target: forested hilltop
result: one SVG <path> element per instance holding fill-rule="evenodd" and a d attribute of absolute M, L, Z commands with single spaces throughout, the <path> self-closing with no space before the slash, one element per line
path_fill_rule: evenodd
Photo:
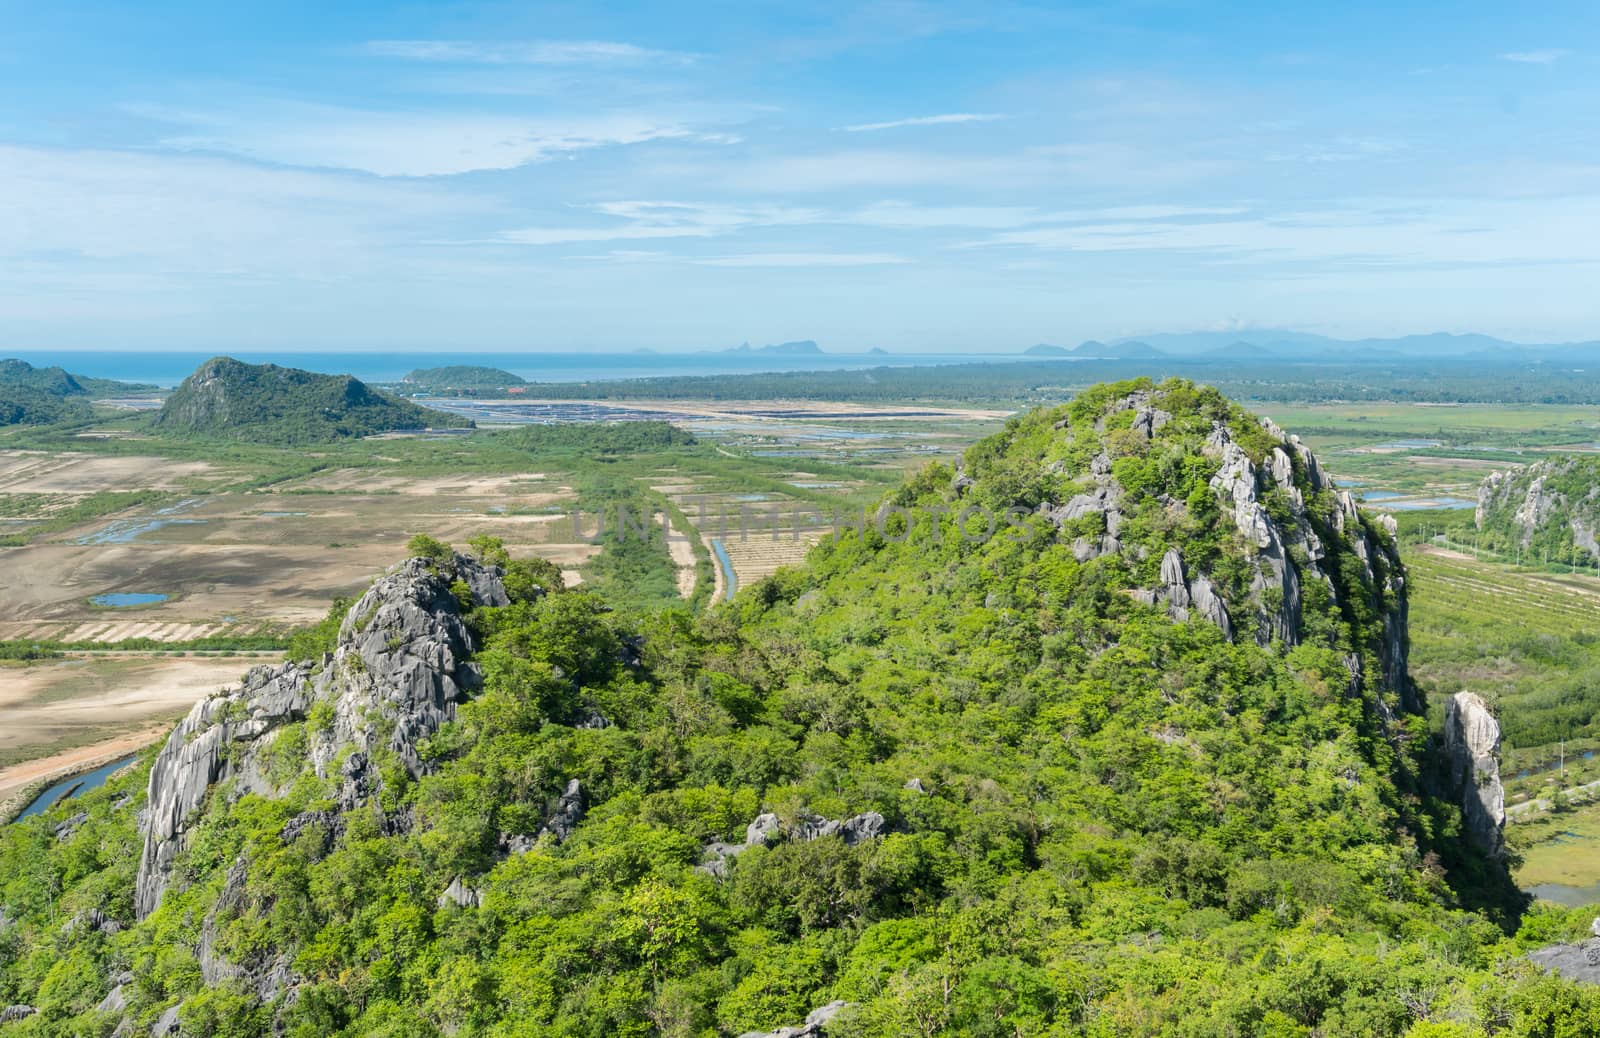
<path fill-rule="evenodd" d="M 951 467 L 933 464 L 885 499 L 881 517 L 819 544 L 803 568 L 781 572 L 704 613 L 621 611 L 487 539 L 460 553 L 428 539 L 277 667 L 257 667 L 238 690 L 198 704 L 159 753 L 104 788 L 0 832 L 0 1005 L 14 1006 L 0 1034 L 367 1035 L 731 1035 L 788 1027 L 824 1035 L 1575 1036 L 1600 1032 L 1600 995 L 1537 970 L 1524 950 L 1585 931 L 1588 920 L 1524 907 L 1507 879 L 1496 821 L 1481 811 L 1494 779 L 1430 736 L 1407 672 L 1406 578 L 1389 529 L 1331 484 L 1304 445 L 1205 388 L 1143 381 L 1102 387 L 1014 420 Z"/>
<path fill-rule="evenodd" d="M 87 420 L 92 415 L 86 401 L 94 397 L 152 387 L 72 374 L 59 367 L 39 368 L 19 359 L 0 359 L 0 425 L 41 425 L 59 422 Z"/>
<path fill-rule="evenodd" d="M 353 377 L 319 374 L 270 364 L 252 365 L 223 356 L 207 361 L 174 390 L 151 420 L 152 427 L 169 434 L 281 444 L 312 443 L 400 430 L 464 426 L 472 423 L 374 390 Z"/>

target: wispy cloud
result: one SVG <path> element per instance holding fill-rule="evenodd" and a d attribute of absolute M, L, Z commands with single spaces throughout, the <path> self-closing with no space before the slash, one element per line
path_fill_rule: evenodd
<path fill-rule="evenodd" d="M 1500 54 L 1499 59 L 1517 63 L 1547 65 L 1552 64 L 1569 54 L 1568 50 L 1560 48 L 1549 48 L 1527 51 L 1509 52 Z"/>
<path fill-rule="evenodd" d="M 1045 226 L 1003 232 L 969 246 L 1026 246 L 1043 250 L 1074 252 L 1163 252 L 1204 256 L 1221 261 L 1301 262 L 1333 266 L 1415 268 L 1431 265 L 1492 265 L 1595 262 L 1591 242 L 1600 229 L 1600 196 L 1518 200 L 1447 200 L 1427 205 L 1376 200 L 1334 208 L 1208 219 L 1131 221 L 1111 219 L 1068 226 Z"/>
<path fill-rule="evenodd" d="M 768 227 L 809 224 L 823 221 L 827 217 L 818 210 L 785 206 L 743 206 L 705 203 L 624 200 L 600 203 L 587 207 L 594 212 L 626 222 L 600 226 L 534 227 L 506 230 L 490 240 L 496 244 L 553 245 L 583 242 L 709 237 L 758 226 Z"/>
<path fill-rule="evenodd" d="M 366 43 L 362 50 L 371 56 L 440 63 L 507 65 L 523 64 L 560 66 L 662 63 L 685 64 L 695 60 L 695 55 L 674 51 L 650 49 L 624 42 L 543 40 L 499 42 L 436 40 L 380 40 Z"/>
<path fill-rule="evenodd" d="M 893 254 L 881 253 L 790 252 L 786 253 L 757 253 L 706 258 L 691 261 L 698 265 L 717 267 L 747 267 L 762 268 L 785 267 L 852 267 L 905 264 L 911 262 L 908 258 Z"/>
<path fill-rule="evenodd" d="M 880 122 L 851 125 L 841 128 L 848 132 L 869 132 L 908 127 L 926 126 L 993 121 L 1008 118 L 1004 115 L 991 113 L 949 113 L 928 116 L 916 117 Z"/>
<path fill-rule="evenodd" d="M 485 114 L 381 112 L 312 105 L 277 105 L 243 109 L 218 115 L 186 113 L 150 113 L 189 125 L 189 131 L 166 138 L 162 144 L 182 150 L 223 152 L 285 165 L 358 170 L 384 176 L 440 176 L 487 170 L 504 170 L 598 148 L 676 139 L 722 143 L 729 139 L 720 134 L 703 134 L 671 119 L 642 114 L 537 119 Z"/>

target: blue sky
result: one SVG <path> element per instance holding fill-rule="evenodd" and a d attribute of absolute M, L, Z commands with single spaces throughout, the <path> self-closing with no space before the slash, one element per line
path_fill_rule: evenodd
<path fill-rule="evenodd" d="M 1592 3 L 1504 4 L 1048 4 L 892 2 L 862 4 L 98 3 L 0 1 L 0 348 L 259 349 L 685 349 L 814 337 L 825 349 L 983 352 L 1159 331 L 1275 326 L 1349 337 L 1471 329 L 1531 342 L 1600 338 L 1600 12 Z"/>

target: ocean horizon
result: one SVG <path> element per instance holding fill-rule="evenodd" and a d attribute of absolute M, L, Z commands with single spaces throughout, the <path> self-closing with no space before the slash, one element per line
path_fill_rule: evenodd
<path fill-rule="evenodd" d="M 841 370 L 1035 360 L 1019 354 L 788 354 L 744 353 L 450 352 L 442 351 L 388 352 L 331 351 L 307 352 L 246 350 L 221 354 L 250 363 L 270 363 L 328 374 L 349 374 L 368 382 L 397 382 L 418 368 L 460 365 L 496 367 L 535 382 L 583 382 L 666 376 L 695 376 Z M 75 374 L 172 388 L 218 352 L 20 350 L 0 352 L 0 358 L 17 358 L 38 367 L 60 366 Z"/>

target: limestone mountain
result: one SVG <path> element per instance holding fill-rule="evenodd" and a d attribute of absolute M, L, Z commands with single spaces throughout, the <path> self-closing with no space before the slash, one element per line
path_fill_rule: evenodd
<path fill-rule="evenodd" d="M 353 376 L 320 374 L 271 364 L 251 365 L 225 356 L 208 360 L 178 386 L 151 420 L 153 427 L 167 433 L 274 443 L 313 443 L 399 430 L 468 425 L 462 419 L 375 391 Z"/>
<path fill-rule="evenodd" d="M 1591 566 L 1600 562 L 1600 459 L 1586 456 L 1554 456 L 1516 470 L 1491 473 L 1479 487 L 1475 523 L 1485 547 L 1529 560 Z"/>
<path fill-rule="evenodd" d="M 1534 1034 L 1552 1003 L 1600 1016 L 1600 1000 L 1517 961 L 1491 782 L 1497 733 L 1480 703 L 1457 703 L 1446 730 L 1431 738 L 1407 673 L 1406 576 L 1389 529 L 1336 489 L 1304 444 L 1203 387 L 1147 381 L 1094 388 L 1067 404 L 1019 417 L 952 466 L 930 465 L 809 557 L 707 612 L 625 613 L 581 589 L 543 591 L 494 543 L 402 562 L 345 613 L 326 653 L 250 672 L 240 688 L 198 704 L 153 758 L 99 790 L 0 833 L 0 999 L 29 1034 L 542 1035 L 1382 1035 Z M 1570 919 L 1537 916 L 1538 935 L 1567 933 Z"/>

